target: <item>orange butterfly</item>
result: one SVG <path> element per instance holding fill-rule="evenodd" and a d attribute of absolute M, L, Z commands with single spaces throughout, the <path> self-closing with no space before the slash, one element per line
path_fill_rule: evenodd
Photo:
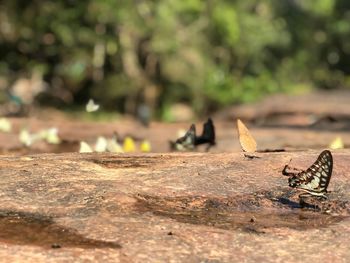
<path fill-rule="evenodd" d="M 248 129 L 243 123 L 240 119 L 237 119 L 237 126 L 238 130 L 239 140 L 241 147 L 244 152 L 253 153 L 257 151 L 257 144 L 255 140 L 251 134 L 250 133 Z"/>

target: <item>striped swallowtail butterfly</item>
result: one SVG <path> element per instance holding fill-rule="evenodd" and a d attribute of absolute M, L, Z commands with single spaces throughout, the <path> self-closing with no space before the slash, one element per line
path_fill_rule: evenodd
<path fill-rule="evenodd" d="M 305 171 L 302 171 L 298 173 L 292 173 L 287 171 L 288 165 L 285 166 L 282 172 L 283 176 L 284 175 L 290 176 L 288 181 L 290 187 L 296 188 L 301 190 L 305 192 L 298 197 L 314 196 L 318 197 L 322 197 L 327 199 L 327 188 L 332 174 L 333 162 L 332 153 L 328 150 L 324 150 L 318 157 L 316 161 Z"/>

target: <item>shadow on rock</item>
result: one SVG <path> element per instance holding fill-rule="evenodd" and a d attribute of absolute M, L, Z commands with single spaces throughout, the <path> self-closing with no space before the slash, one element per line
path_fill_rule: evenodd
<path fill-rule="evenodd" d="M 322 228 L 341 221 L 348 217 L 315 212 L 301 209 L 299 204 L 286 198 L 284 199 L 279 198 L 269 199 L 270 197 L 261 193 L 227 198 L 213 198 L 198 196 L 162 197 L 138 195 L 136 209 L 142 212 L 151 212 L 155 215 L 170 218 L 179 222 L 200 225 L 204 225 L 224 229 L 238 229 L 245 232 L 260 234 L 264 233 L 267 229 L 280 228 L 289 228 L 299 230 L 305 230 L 315 228 Z"/>
<path fill-rule="evenodd" d="M 53 219 L 50 217 L 39 214 L 10 211 L 0 211 L 0 242 L 21 245 L 31 245 L 49 248 L 74 247 L 90 249 L 101 248 L 110 248 L 117 249 L 122 247 L 117 242 L 109 242 L 91 239 L 85 237 L 81 235 L 74 229 L 66 228 L 55 223 Z"/>

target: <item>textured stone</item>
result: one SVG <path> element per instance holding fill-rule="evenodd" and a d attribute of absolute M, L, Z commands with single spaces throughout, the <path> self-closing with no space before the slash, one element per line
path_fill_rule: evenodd
<path fill-rule="evenodd" d="M 260 158 L 249 159 L 238 153 L 198 153 L 152 154 L 44 154 L 18 157 L 0 156 L 0 257 L 9 262 L 84 262 L 88 261 L 121 262 L 256 262 L 303 262 L 312 261 L 331 262 L 350 261 L 348 238 L 350 227 L 348 202 L 350 198 L 349 189 L 350 185 L 348 165 L 350 150 L 333 151 L 334 161 L 334 172 L 329 186 L 330 194 L 329 204 L 335 208 L 332 213 L 326 214 L 309 209 L 300 210 L 297 192 L 288 187 L 287 178 L 280 173 L 292 157 L 291 166 L 306 169 L 318 157 L 319 151 L 272 153 L 259 153 Z"/>

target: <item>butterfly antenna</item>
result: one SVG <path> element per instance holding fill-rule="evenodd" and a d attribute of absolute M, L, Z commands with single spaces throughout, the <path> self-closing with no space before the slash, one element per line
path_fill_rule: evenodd
<path fill-rule="evenodd" d="M 288 164 L 285 165 L 282 171 L 282 174 L 286 176 L 291 176 L 292 174 L 286 170 L 290 169 L 289 168 L 290 164 L 292 160 L 292 158 L 291 158 L 288 163 Z"/>

